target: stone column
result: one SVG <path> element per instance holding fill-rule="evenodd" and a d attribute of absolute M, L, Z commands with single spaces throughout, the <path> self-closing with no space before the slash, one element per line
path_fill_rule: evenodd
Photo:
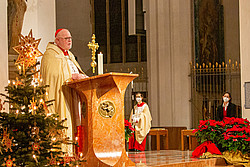
<path fill-rule="evenodd" d="M 34 37 L 37 39 L 42 37 L 42 39 L 39 45 L 39 49 L 43 54 L 46 49 L 46 45 L 47 47 L 48 42 L 52 42 L 54 39 L 54 34 L 56 30 L 56 11 L 55 0 L 44 0 L 40 1 L 34 0 L 29 0 L 27 3 L 27 10 L 24 17 L 24 22 L 22 32 L 23 35 L 28 35 L 28 34 L 31 28 L 32 29 Z"/>
<path fill-rule="evenodd" d="M 250 10 L 249 5 L 250 7 L 250 1 L 248 0 L 240 0 L 239 3 L 239 12 L 240 32 L 240 51 L 241 71 L 241 94 L 242 100 L 241 98 L 242 108 L 242 116 L 245 118 L 250 119 L 250 109 L 245 109 L 244 104 L 245 106 L 245 92 L 244 83 L 246 82 L 250 82 L 250 46 L 249 48 L 250 42 L 250 31 L 249 33 L 250 27 Z M 248 94 L 249 96 L 249 91 Z"/>
<path fill-rule="evenodd" d="M 191 27 L 192 22 L 191 17 L 192 10 L 191 9 L 191 0 L 146 0 L 146 18 L 147 40 L 147 55 L 149 82 L 149 107 L 150 107 L 153 119 L 153 126 L 182 126 L 191 127 L 191 109 L 189 100 L 190 98 L 191 90 L 189 74 L 189 63 L 192 57 L 192 31 Z"/>
<path fill-rule="evenodd" d="M 7 93 L 4 91 L 4 87 L 8 85 L 8 38 L 7 21 L 7 0 L 1 0 L 0 3 L 0 11 L 1 9 L 0 18 L 0 23 L 1 21 L 0 28 L 0 65 L 0 69 L 1 73 L 0 78 L 0 92 L 3 93 Z M 1 100 L 3 98 L 1 97 L 0 97 Z M 6 109 L 7 111 L 7 106 Z"/>

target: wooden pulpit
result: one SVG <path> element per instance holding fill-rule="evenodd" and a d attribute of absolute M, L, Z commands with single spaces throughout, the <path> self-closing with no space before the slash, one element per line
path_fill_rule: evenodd
<path fill-rule="evenodd" d="M 84 137 L 83 146 L 84 144 L 83 153 L 83 159 L 87 161 L 83 163 L 83 166 L 96 167 L 100 166 L 101 167 L 113 166 L 118 167 L 133 166 L 135 165 L 128 157 L 126 153 L 125 146 L 124 121 L 124 97 L 125 91 L 129 83 L 139 75 L 137 74 L 113 73 L 106 73 L 106 74 L 95 76 L 80 80 L 67 83 L 67 87 L 68 86 L 74 89 L 79 93 L 82 102 L 86 104 L 86 109 L 84 109 L 83 117 L 81 123 L 83 127 Z"/>

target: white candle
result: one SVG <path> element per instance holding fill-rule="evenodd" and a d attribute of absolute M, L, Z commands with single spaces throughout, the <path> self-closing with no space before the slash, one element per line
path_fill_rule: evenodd
<path fill-rule="evenodd" d="M 98 55 L 98 75 L 104 74 L 103 73 L 103 54 L 100 52 Z"/>
<path fill-rule="evenodd" d="M 33 157 L 36 162 L 37 164 L 38 162 L 38 161 L 35 155 L 33 155 Z"/>
<path fill-rule="evenodd" d="M 34 83 L 33 87 L 34 85 L 34 93 L 36 93 L 36 85 Z"/>
<path fill-rule="evenodd" d="M 21 75 L 21 67 L 22 66 L 18 65 L 19 74 Z"/>

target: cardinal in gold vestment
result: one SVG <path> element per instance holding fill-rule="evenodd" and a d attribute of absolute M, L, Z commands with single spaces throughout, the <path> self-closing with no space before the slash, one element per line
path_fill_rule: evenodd
<path fill-rule="evenodd" d="M 72 45 L 72 40 L 70 32 L 66 29 L 58 29 L 55 35 L 55 43 L 49 43 L 43 56 L 41 63 L 41 73 L 44 85 L 49 85 L 48 91 L 48 100 L 56 100 L 52 106 L 49 106 L 49 111 L 52 113 L 58 113 L 61 119 L 67 118 L 66 125 L 64 125 L 68 127 L 67 135 L 71 140 L 75 132 L 76 126 L 80 125 L 81 116 L 80 111 L 80 99 L 76 92 L 72 89 L 64 85 L 65 82 L 70 79 L 82 79 L 87 77 L 82 70 L 80 66 L 75 59 L 74 55 L 69 51 Z M 72 149 L 67 151 L 72 152 Z"/>

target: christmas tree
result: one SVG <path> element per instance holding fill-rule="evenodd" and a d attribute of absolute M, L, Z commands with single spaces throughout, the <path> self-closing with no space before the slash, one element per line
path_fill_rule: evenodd
<path fill-rule="evenodd" d="M 66 119 L 60 120 L 58 114 L 52 113 L 47 109 L 52 104 L 53 100 L 47 99 L 46 87 L 49 85 L 43 85 L 37 67 L 36 57 L 43 55 L 38 49 L 39 40 L 35 40 L 32 35 L 32 31 L 30 31 L 29 35 L 24 37 L 25 36 L 20 35 L 20 42 L 18 46 L 14 48 L 19 54 L 16 62 L 19 72 L 18 71 L 19 77 L 14 81 L 10 82 L 6 88 L 7 94 L 0 93 L 0 95 L 6 98 L 5 102 L 9 102 L 10 112 L 0 112 L 0 165 L 9 167 L 16 166 L 28 167 L 39 166 L 70 166 L 78 164 L 80 160 L 78 156 L 70 157 L 67 152 L 63 152 L 61 148 L 63 144 L 66 149 L 68 145 L 73 145 L 75 142 L 69 140 L 66 134 L 67 127 L 63 126 Z M 4 109 L 2 103 L 0 109 Z"/>

